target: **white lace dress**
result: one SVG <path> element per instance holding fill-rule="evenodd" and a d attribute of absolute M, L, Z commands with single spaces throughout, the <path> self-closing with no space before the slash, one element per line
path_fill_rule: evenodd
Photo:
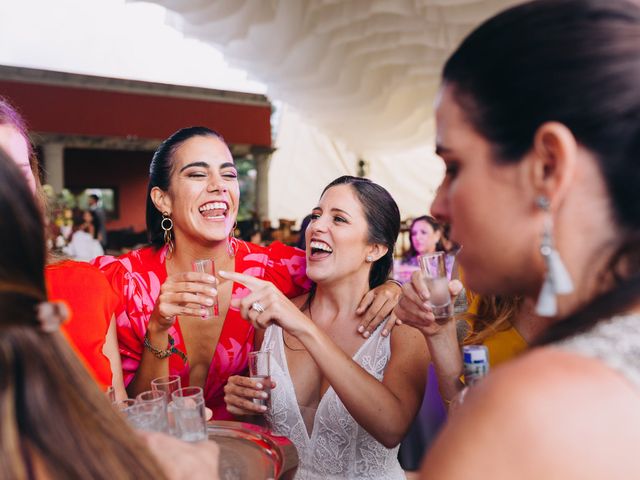
<path fill-rule="evenodd" d="M 296 480 L 354 479 L 404 479 L 405 475 L 397 459 L 398 448 L 388 449 L 378 442 L 353 419 L 333 389 L 329 387 L 318 405 L 310 435 L 308 434 L 289 373 L 283 342 L 282 329 L 272 324 L 265 332 L 263 348 L 271 350 L 271 375 L 278 385 L 271 393 L 271 408 L 266 414 L 266 420 L 274 433 L 288 437 L 296 446 L 300 459 Z M 352 358 L 377 379 L 381 381 L 390 356 L 390 338 L 381 336 L 381 329 L 377 329 Z"/>

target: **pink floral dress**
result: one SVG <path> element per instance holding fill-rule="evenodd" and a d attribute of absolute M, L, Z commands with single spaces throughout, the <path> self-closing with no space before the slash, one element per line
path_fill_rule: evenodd
<path fill-rule="evenodd" d="M 147 326 L 162 284 L 166 278 L 166 248 L 146 247 L 118 257 L 104 256 L 96 258 L 93 263 L 104 272 L 120 299 L 120 305 L 116 312 L 118 338 L 126 386 L 131 382 L 139 366 L 143 350 L 143 344 Z M 244 373 L 247 367 L 247 354 L 253 347 L 254 328 L 241 317 L 239 310 L 230 306 L 207 375 L 204 391 L 207 406 L 213 410 L 213 418 L 217 420 L 232 419 L 225 406 L 223 388 L 230 376 Z M 299 296 L 311 287 L 305 273 L 305 255 L 303 251 L 276 242 L 267 248 L 241 241 L 235 259 L 236 271 L 273 282 L 287 297 Z M 188 386 L 190 366 L 178 354 L 169 356 L 169 373 L 181 375 L 182 386 Z M 176 347 L 188 356 L 180 328 L 180 319 L 168 331 L 174 339 Z M 244 298 L 249 292 L 248 288 L 234 282 L 232 289 L 232 298 Z"/>

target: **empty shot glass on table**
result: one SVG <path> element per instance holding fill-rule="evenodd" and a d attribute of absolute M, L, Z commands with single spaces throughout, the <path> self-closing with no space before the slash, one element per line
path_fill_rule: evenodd
<path fill-rule="evenodd" d="M 152 391 L 161 391 L 166 393 L 165 401 L 167 402 L 166 408 L 167 416 L 167 433 L 175 436 L 177 432 L 173 410 L 171 403 L 171 397 L 173 393 L 181 388 L 181 379 L 179 375 L 169 375 L 156 378 L 151 381 L 151 387 Z"/>
<path fill-rule="evenodd" d="M 198 387 L 184 387 L 173 392 L 170 407 L 170 411 L 175 421 L 175 430 L 174 435 L 184 441 L 191 442 L 203 441 L 207 439 L 206 415 L 205 402 L 202 388 Z"/>
<path fill-rule="evenodd" d="M 451 297 L 449 289 L 449 278 L 446 266 L 446 256 L 445 252 L 436 252 L 429 254 L 421 255 L 419 259 L 421 270 L 425 279 L 430 295 L 429 302 L 436 320 L 441 323 L 450 317 L 452 313 Z"/>
<path fill-rule="evenodd" d="M 167 396 L 167 401 L 169 401 L 173 392 L 181 388 L 182 388 L 180 375 L 169 375 L 165 376 L 156 378 L 151 381 L 151 389 L 154 391 L 162 391 L 166 392 Z"/>
<path fill-rule="evenodd" d="M 133 408 L 133 422 L 130 415 L 129 420 L 133 423 L 135 428 L 152 431 L 167 432 L 168 428 L 167 417 L 167 395 L 165 391 L 152 390 L 140 393 L 136 398 L 136 404 Z"/>
<path fill-rule="evenodd" d="M 262 350 L 258 351 L 253 351 L 248 354 L 249 375 L 252 380 L 255 380 L 261 383 L 263 387 L 262 398 L 254 398 L 253 402 L 258 405 L 267 408 L 270 406 L 271 381 L 270 370 L 270 352 L 267 350 Z"/>
<path fill-rule="evenodd" d="M 215 265 L 213 259 L 197 259 L 192 262 L 192 271 L 197 272 L 206 273 L 210 275 L 215 276 Z M 219 314 L 217 294 L 214 299 L 214 304 L 210 307 L 203 307 L 203 313 L 202 318 L 207 319 L 215 317 L 218 317 Z"/>

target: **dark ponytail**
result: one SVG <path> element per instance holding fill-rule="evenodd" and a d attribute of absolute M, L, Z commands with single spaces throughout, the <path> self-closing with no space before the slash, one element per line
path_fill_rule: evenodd
<path fill-rule="evenodd" d="M 621 233 L 617 251 L 604 275 L 614 278 L 614 289 L 562 322 L 558 322 L 548 333 L 545 341 L 556 340 L 593 325 L 599 319 L 627 310 L 640 296 L 639 263 L 640 238 L 640 107 L 640 5 L 623 0 L 536 0 L 509 9 L 487 21 L 468 36 L 445 64 L 442 81 L 450 87 L 474 128 L 490 142 L 497 162 L 518 163 L 531 148 L 535 132 L 544 122 L 557 121 L 570 129 L 577 140 L 595 156 L 609 193 L 614 221 Z"/>

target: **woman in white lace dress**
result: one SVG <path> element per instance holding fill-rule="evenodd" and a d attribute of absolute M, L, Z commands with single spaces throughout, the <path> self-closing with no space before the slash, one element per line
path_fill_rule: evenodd
<path fill-rule="evenodd" d="M 464 245 L 459 257 L 467 287 L 482 294 L 521 295 L 536 303 L 537 347 L 496 369 L 470 389 L 429 452 L 423 466 L 423 478 L 446 479 L 640 479 L 640 185 L 640 3 L 632 0 L 536 0 L 505 11 L 473 31 L 446 63 L 436 109 L 437 151 L 445 162 L 447 175 L 431 208 L 435 217 L 451 224 L 451 239 Z M 406 286 L 396 312 L 399 318 L 421 329 L 428 339 L 434 360 L 447 338 L 455 338 L 455 324 L 440 326 L 420 306 L 426 293 L 418 279 Z M 460 368 L 452 370 L 451 380 L 458 382 Z"/>
<path fill-rule="evenodd" d="M 395 328 L 390 337 L 383 336 L 379 327 L 366 340 L 354 333 L 357 302 L 368 290 L 385 281 L 391 270 L 394 245 L 400 226 L 398 207 L 387 191 L 366 179 L 346 176 L 334 181 L 324 190 L 306 233 L 307 276 L 316 283 L 310 294 L 290 301 L 270 283 L 244 275 L 220 272 L 221 276 L 244 284 L 253 292 L 237 304 L 243 315 L 258 327 L 267 329 L 256 345 L 272 352 L 270 407 L 259 407 L 252 399 L 268 395 L 251 378 L 231 376 L 224 392 L 228 410 L 237 415 L 263 414 L 274 432 L 289 437 L 297 447 L 300 458 L 297 479 L 400 479 L 405 477 L 397 459 L 397 448 L 422 403 L 428 358 L 425 341 L 416 330 L 402 326 Z"/>

